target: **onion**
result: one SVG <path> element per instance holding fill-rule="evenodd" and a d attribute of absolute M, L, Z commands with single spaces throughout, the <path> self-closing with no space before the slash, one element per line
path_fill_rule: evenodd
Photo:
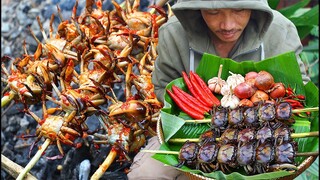
<path fill-rule="evenodd" d="M 245 77 L 245 81 L 249 80 L 250 79 L 255 79 L 258 75 L 258 73 L 254 71 L 249 71 L 251 72 L 246 73 Z"/>
<path fill-rule="evenodd" d="M 261 101 L 267 101 L 269 99 L 269 95 L 265 92 L 261 90 L 257 90 L 254 94 L 250 99 L 254 104 Z"/>
<path fill-rule="evenodd" d="M 285 85 L 284 87 L 283 83 L 279 82 L 277 83 L 275 83 L 271 90 L 271 93 L 270 91 L 269 96 L 273 99 L 280 98 L 285 96 L 286 92 Z"/>
<path fill-rule="evenodd" d="M 254 88 L 257 89 L 254 85 L 255 83 L 255 79 L 249 79 L 245 81 L 245 82 Z"/>
<path fill-rule="evenodd" d="M 266 71 L 263 71 L 263 70 L 259 72 L 258 75 L 255 79 L 255 86 L 260 90 L 269 90 L 274 84 L 274 79 L 272 75 Z"/>
<path fill-rule="evenodd" d="M 234 88 L 234 93 L 238 98 L 243 99 L 249 98 L 255 93 L 256 89 L 254 88 L 249 84 L 245 82 L 243 82 L 239 84 Z"/>
<path fill-rule="evenodd" d="M 240 101 L 238 106 L 241 107 L 253 107 L 254 105 L 252 101 L 248 99 L 244 99 L 240 100 Z"/>

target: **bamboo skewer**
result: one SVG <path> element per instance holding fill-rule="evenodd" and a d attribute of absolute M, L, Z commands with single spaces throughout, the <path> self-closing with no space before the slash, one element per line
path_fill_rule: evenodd
<path fill-rule="evenodd" d="M 299 133 L 293 133 L 291 134 L 291 138 L 298 138 L 313 137 L 318 137 L 319 135 L 319 131 L 313 131 L 315 132 L 311 132 Z"/>
<path fill-rule="evenodd" d="M 105 172 L 113 162 L 117 155 L 117 151 L 116 148 L 112 147 L 112 148 L 107 157 L 104 161 L 95 172 L 91 177 L 90 180 L 96 180 L 100 179 L 100 178 Z"/>
<path fill-rule="evenodd" d="M 300 138 L 315 137 L 319 137 L 319 131 L 315 131 L 313 132 L 297 133 L 293 133 L 291 134 L 291 138 Z M 191 142 L 200 142 L 200 139 L 198 138 L 189 138 L 191 139 L 181 138 L 175 138 L 171 139 L 167 142 L 176 143 L 183 143 L 187 141 L 188 140 Z M 220 138 L 216 138 L 216 141 L 220 141 L 222 139 Z"/>
<path fill-rule="evenodd" d="M 296 153 L 296 156 L 318 156 L 319 155 L 319 151 L 314 151 L 316 152 L 302 152 L 298 153 L 300 152 Z"/>
<path fill-rule="evenodd" d="M 146 149 L 142 150 L 139 152 L 152 153 L 162 154 L 175 155 L 179 155 L 179 151 L 174 151 L 158 150 L 144 150 Z M 319 151 L 314 151 L 316 152 L 304 152 L 296 153 L 296 156 L 317 156 L 319 155 Z"/>
<path fill-rule="evenodd" d="M 19 176 L 19 172 L 20 174 L 23 170 L 23 167 L 12 161 L 8 158 L 2 154 L 1 155 L 1 165 L 2 169 L 3 169 L 9 174 L 13 177 L 16 178 Z M 38 179 L 29 173 L 27 173 L 25 177 L 26 180 L 35 180 Z"/>
<path fill-rule="evenodd" d="M 24 178 L 26 175 L 32 168 L 40 158 L 49 145 L 50 145 L 51 141 L 50 139 L 46 139 L 42 146 L 41 147 L 33 157 L 31 160 L 27 165 L 22 171 L 19 175 L 16 180 L 20 180 L 24 179 Z"/>
<path fill-rule="evenodd" d="M 291 134 L 291 138 L 298 138 L 315 137 L 319 137 L 319 131 L 313 131 L 315 132 L 297 133 L 293 133 Z M 140 152 L 153 153 L 168 154 L 175 155 L 179 155 L 179 152 L 177 151 L 156 150 L 148 150 L 144 149 Z M 174 139 L 170 139 L 169 142 L 174 143 L 184 143 L 188 140 L 191 142 L 196 142 L 196 143 L 200 142 L 200 139 L 198 138 L 192 138 L 188 139 L 180 138 L 176 138 Z M 319 155 L 319 151 L 314 151 L 316 152 L 302 152 L 296 153 L 296 156 L 315 156 Z M 216 138 L 216 141 L 220 141 L 220 138 Z"/>
<path fill-rule="evenodd" d="M 139 152 L 152 153 L 166 154 L 173 155 L 179 155 L 179 152 L 177 151 L 172 151 L 158 150 L 150 150 L 144 149 Z"/>

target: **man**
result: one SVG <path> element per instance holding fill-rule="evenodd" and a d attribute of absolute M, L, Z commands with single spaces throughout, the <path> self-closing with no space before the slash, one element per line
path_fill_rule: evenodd
<path fill-rule="evenodd" d="M 258 61 L 284 53 L 291 51 L 296 53 L 302 76 L 304 82 L 311 80 L 307 77 L 304 65 L 300 59 L 299 54 L 302 50 L 302 46 L 295 25 L 278 12 L 271 9 L 268 5 L 267 0 L 179 0 L 172 8 L 175 15 L 169 19 L 167 23 L 161 26 L 159 32 L 158 57 L 155 63 L 155 68 L 153 74 L 152 81 L 155 86 L 155 91 L 158 99 L 163 102 L 164 98 L 164 91 L 167 84 L 173 80 L 182 76 L 182 71 L 189 72 L 190 70 L 194 71 L 198 65 L 203 53 L 209 53 L 239 61 L 248 60 Z M 160 162 L 151 158 L 152 154 L 148 153 L 139 153 L 135 158 L 128 176 L 129 179 L 187 179 L 184 174 L 172 167 L 165 166 Z M 153 149 L 158 150 L 160 145 L 156 136 L 150 139 L 146 149 Z"/>

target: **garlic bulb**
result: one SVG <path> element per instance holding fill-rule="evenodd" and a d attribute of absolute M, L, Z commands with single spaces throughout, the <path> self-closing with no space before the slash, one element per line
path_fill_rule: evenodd
<path fill-rule="evenodd" d="M 240 103 L 240 99 L 238 97 L 231 93 L 229 93 L 229 94 L 222 97 L 221 102 L 221 106 L 225 107 L 225 108 L 229 107 L 231 109 L 236 109 L 234 108 L 238 107 L 239 103 Z"/>
<path fill-rule="evenodd" d="M 234 109 L 239 106 L 240 100 L 236 95 L 235 96 L 233 91 L 235 87 L 239 84 L 243 82 L 245 82 L 245 78 L 240 74 L 235 74 L 229 71 L 229 73 L 232 75 L 228 77 L 226 81 L 226 84 L 222 86 L 221 91 L 220 91 L 223 96 L 221 100 L 221 106 L 232 109 Z"/>
<path fill-rule="evenodd" d="M 226 81 L 218 77 L 214 77 L 208 80 L 208 86 L 211 91 L 218 94 L 221 94 L 221 89 L 225 84 L 226 86 Z"/>
<path fill-rule="evenodd" d="M 221 63 L 219 69 L 218 73 L 218 77 L 214 77 L 208 80 L 208 86 L 211 91 L 218 94 L 221 94 L 221 89 L 225 84 L 226 86 L 226 81 L 220 78 L 221 77 L 222 69 L 223 65 Z"/>
<path fill-rule="evenodd" d="M 226 82 L 228 85 L 228 86 L 232 88 L 233 91 L 235 87 L 239 84 L 243 82 L 245 82 L 245 78 L 240 74 L 235 74 L 229 71 L 229 73 L 232 75 L 228 77 L 226 81 Z"/>
<path fill-rule="evenodd" d="M 221 94 L 221 95 L 225 96 L 229 94 L 232 94 L 232 90 L 230 86 L 226 83 L 226 84 L 223 85 L 220 92 Z"/>

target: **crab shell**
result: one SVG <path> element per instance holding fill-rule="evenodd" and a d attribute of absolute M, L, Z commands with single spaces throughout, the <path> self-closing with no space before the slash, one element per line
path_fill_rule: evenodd
<path fill-rule="evenodd" d="M 123 118 L 132 122 L 138 122 L 146 118 L 150 117 L 150 112 L 149 114 L 150 107 L 148 104 L 138 100 L 129 100 L 131 101 L 121 102 L 109 106 L 108 111 L 109 109 L 109 117 L 116 117 Z"/>
<path fill-rule="evenodd" d="M 64 117 L 60 116 L 48 116 L 42 123 L 40 127 L 37 129 L 37 133 L 39 136 L 43 136 L 44 138 L 48 138 L 52 140 L 53 141 L 60 141 L 66 144 L 72 145 L 73 143 L 69 140 L 73 140 L 74 139 L 69 139 L 67 138 L 72 138 L 76 136 L 80 136 L 80 134 L 76 131 L 68 127 L 64 126 L 63 126 L 65 119 Z M 72 135 L 67 137 L 66 137 L 66 134 Z"/>

